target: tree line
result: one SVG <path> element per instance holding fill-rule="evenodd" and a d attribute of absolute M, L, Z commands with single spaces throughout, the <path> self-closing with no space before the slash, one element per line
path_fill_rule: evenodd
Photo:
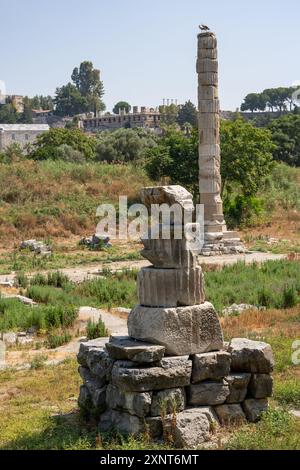
<path fill-rule="evenodd" d="M 298 87 L 280 87 L 276 88 L 265 89 L 262 93 L 251 93 L 246 96 L 241 106 L 241 111 L 252 111 L 250 112 L 259 111 L 282 112 L 287 110 L 291 111 L 297 106 L 297 102 L 294 94 L 297 90 Z"/>

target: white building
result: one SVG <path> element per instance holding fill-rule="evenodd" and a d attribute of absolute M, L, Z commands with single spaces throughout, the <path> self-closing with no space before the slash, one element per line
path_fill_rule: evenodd
<path fill-rule="evenodd" d="M 16 143 L 23 147 L 27 144 L 33 143 L 38 135 L 49 130 L 49 125 L 45 124 L 0 124 L 0 151 L 3 150 L 12 144 Z"/>

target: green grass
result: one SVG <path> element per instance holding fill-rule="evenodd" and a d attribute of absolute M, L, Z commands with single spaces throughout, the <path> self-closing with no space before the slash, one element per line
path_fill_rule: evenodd
<path fill-rule="evenodd" d="M 220 271 L 209 271 L 205 273 L 206 291 L 206 299 L 213 303 L 218 312 L 221 312 L 223 308 L 234 303 L 246 303 L 254 305 L 261 305 L 270 308 L 284 308 L 294 305 L 300 301 L 300 263 L 296 261 L 277 260 L 275 261 L 268 261 L 259 266 L 258 264 L 245 265 L 244 263 L 238 263 L 226 266 Z"/>
<path fill-rule="evenodd" d="M 249 424 L 238 430 L 234 434 L 227 443 L 225 448 L 231 450 L 299 450 L 300 446 L 300 420 L 295 419 L 286 411 L 282 409 L 271 409 L 264 414 L 261 421 L 257 424 L 253 425 Z"/>

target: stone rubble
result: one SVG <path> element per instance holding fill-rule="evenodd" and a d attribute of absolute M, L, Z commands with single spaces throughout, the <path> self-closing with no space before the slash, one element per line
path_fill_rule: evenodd
<path fill-rule="evenodd" d="M 43 242 L 42 241 L 38 241 L 34 239 L 29 239 L 31 240 L 26 240 L 21 242 L 20 247 L 20 249 L 28 249 L 36 254 L 39 254 L 43 256 L 49 256 L 53 253 L 52 252 L 51 248 Z"/>
<path fill-rule="evenodd" d="M 99 250 L 103 248 L 109 248 L 113 245 L 110 242 L 110 238 L 106 236 L 102 236 L 97 234 L 95 234 L 89 237 L 84 237 L 79 241 L 79 245 L 85 246 L 89 248 L 91 250 Z"/>
<path fill-rule="evenodd" d="M 216 426 L 258 420 L 262 411 L 267 410 L 267 397 L 271 395 L 272 381 L 269 375 L 272 370 L 274 362 L 270 346 L 265 343 L 235 338 L 228 344 L 224 344 L 222 331 L 217 314 L 212 304 L 205 301 L 203 272 L 185 234 L 182 239 L 175 239 L 175 227 L 171 225 L 171 239 L 165 241 L 162 237 L 141 239 L 145 248 L 142 255 L 154 263 L 153 267 L 142 269 L 138 277 L 138 291 L 140 304 L 134 307 L 127 318 L 129 336 L 112 336 L 103 349 L 101 339 L 81 344 L 78 355 L 79 371 L 83 381 L 78 402 L 81 409 L 98 420 L 100 432 L 115 431 L 136 435 L 146 434 L 154 439 L 169 436 L 178 447 L 195 447 L 209 440 Z M 193 210 L 192 196 L 183 188 L 175 186 L 142 189 L 142 199 L 147 205 L 164 203 L 170 205 L 175 202 L 189 211 Z M 155 230 L 160 234 L 164 226 L 159 223 Z"/>

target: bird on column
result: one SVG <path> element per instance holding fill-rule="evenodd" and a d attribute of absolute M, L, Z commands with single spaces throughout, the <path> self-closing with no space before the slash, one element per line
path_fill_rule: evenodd
<path fill-rule="evenodd" d="M 211 29 L 209 27 L 203 24 L 200 24 L 199 27 L 200 30 L 203 31 L 208 31 Z"/>

